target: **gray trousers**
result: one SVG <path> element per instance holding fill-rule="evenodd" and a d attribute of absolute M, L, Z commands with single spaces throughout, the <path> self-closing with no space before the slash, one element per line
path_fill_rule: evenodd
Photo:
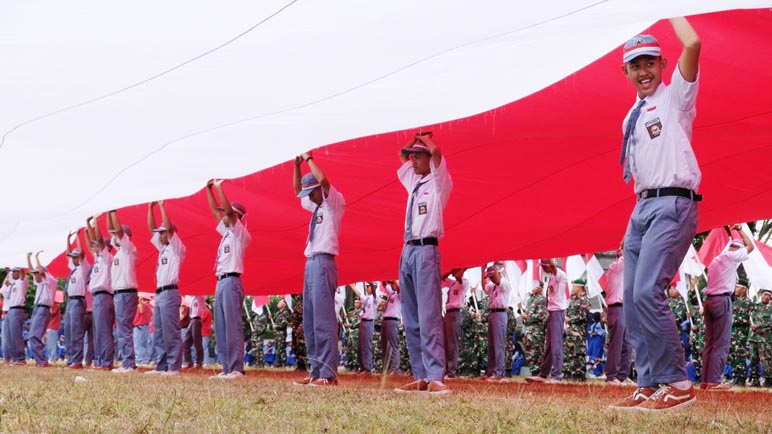
<path fill-rule="evenodd" d="M 631 348 L 625 324 L 624 310 L 622 306 L 608 306 L 607 316 L 608 338 L 608 348 L 605 372 L 607 382 L 616 379 L 620 381 L 625 381 L 629 376 L 631 365 Z"/>
<path fill-rule="evenodd" d="M 488 351 L 487 349 L 488 365 L 486 375 L 494 377 L 502 377 L 504 373 L 505 353 L 505 345 L 507 324 L 508 320 L 506 311 L 502 312 L 490 312 L 488 322 L 488 332 L 487 336 L 488 342 Z"/>
<path fill-rule="evenodd" d="M 358 347 L 358 357 L 360 364 L 360 369 L 369 372 L 373 372 L 373 353 L 372 349 L 374 329 L 374 320 L 366 320 L 362 319 L 359 324 Z"/>
<path fill-rule="evenodd" d="M 125 368 L 136 368 L 136 359 L 133 335 L 133 322 L 136 314 L 138 303 L 138 294 L 135 292 L 115 294 L 114 299 L 116 326 L 116 348 L 121 357 L 121 366 Z"/>
<path fill-rule="evenodd" d="M 443 381 L 445 373 L 445 354 L 442 318 L 442 298 L 441 285 L 440 254 L 438 246 L 416 246 L 404 245 L 400 263 L 401 306 L 408 353 L 414 379 L 423 379 L 429 381 Z"/>
<path fill-rule="evenodd" d="M 89 366 L 91 365 L 94 359 L 94 338 L 95 334 L 93 324 L 93 311 L 85 311 L 83 318 L 84 318 L 83 322 L 84 336 L 83 340 L 84 344 L 84 365 Z"/>
<path fill-rule="evenodd" d="M 46 332 L 48 323 L 50 319 L 50 308 L 44 306 L 36 305 L 33 311 L 29 333 L 29 347 L 35 360 L 36 364 L 43 364 L 47 363 L 46 353 L 43 338 Z"/>
<path fill-rule="evenodd" d="M 153 341 L 155 349 L 155 356 L 158 361 L 156 368 L 157 371 L 177 371 L 181 370 L 182 348 L 180 321 L 179 315 L 180 313 L 181 297 L 177 289 L 163 291 L 155 296 Z"/>
<path fill-rule="evenodd" d="M 304 274 L 303 307 L 303 329 L 307 353 L 307 357 L 311 367 L 310 378 L 337 378 L 338 354 L 338 325 L 334 308 L 335 302 L 334 296 L 338 280 L 338 272 L 334 256 L 327 254 L 318 254 L 306 259 Z M 370 366 L 372 370 L 372 357 Z"/>
<path fill-rule="evenodd" d="M 675 275 L 694 237 L 697 225 L 697 203 L 685 198 L 674 196 L 665 196 L 638 200 L 630 219 L 624 241 L 624 311 L 627 330 L 635 353 L 635 365 L 638 376 L 637 383 L 639 387 L 656 387 L 660 384 L 667 384 L 687 379 L 682 348 L 675 320 L 664 291 Z"/>
<path fill-rule="evenodd" d="M 3 325 L 5 330 L 7 327 L 8 351 L 8 355 L 5 359 L 14 362 L 25 362 L 26 358 L 26 349 L 23 336 L 23 325 L 25 318 L 25 313 L 24 309 L 10 308 L 7 313 Z"/>
<path fill-rule="evenodd" d="M 134 327 L 133 335 L 136 358 L 136 361 L 142 364 L 149 364 L 152 358 L 153 349 L 152 348 L 151 337 L 149 333 L 149 324 Z"/>
<path fill-rule="evenodd" d="M 565 318 L 565 309 L 558 311 L 549 311 L 548 313 L 545 344 L 544 349 L 544 357 L 540 366 L 539 372 L 539 376 L 546 378 L 549 376 L 553 379 L 559 380 L 562 376 L 563 362 L 563 333 Z"/>
<path fill-rule="evenodd" d="M 69 298 L 67 304 L 65 315 L 65 335 L 66 361 L 67 365 L 82 365 L 84 357 L 84 343 L 85 327 L 84 320 L 86 304 L 84 299 L 77 299 Z"/>
<path fill-rule="evenodd" d="M 203 358 L 203 348 L 201 330 L 202 322 L 200 317 L 191 318 L 189 327 L 186 330 L 183 337 L 183 362 L 187 365 L 194 365 L 200 367 L 202 366 Z M 193 353 L 195 353 L 195 361 L 194 357 Z"/>
<path fill-rule="evenodd" d="M 391 373 L 395 373 L 399 372 L 400 361 L 399 340 L 399 320 L 395 319 L 388 319 L 384 318 L 381 324 L 381 348 L 383 356 L 384 367 L 384 371 Z"/>
<path fill-rule="evenodd" d="M 460 310 L 447 311 L 443 320 L 444 339 L 446 366 L 446 372 L 448 376 L 456 376 L 457 374 L 459 355 L 459 339 L 461 326 L 463 318 Z"/>
<path fill-rule="evenodd" d="M 702 372 L 702 383 L 720 383 L 722 379 L 723 369 L 726 362 L 730 344 L 733 313 L 731 297 L 727 296 L 715 296 L 706 298 L 703 304 L 704 308 L 705 334 L 705 344 L 702 356 L 703 365 Z"/>
<path fill-rule="evenodd" d="M 114 309 L 113 294 L 102 293 L 94 296 L 92 317 L 94 334 L 94 344 L 96 364 L 97 367 L 107 367 L 112 368 L 114 363 L 115 349 L 115 344 L 113 332 L 113 325 L 115 321 L 115 313 Z"/>
<path fill-rule="evenodd" d="M 236 275 L 217 281 L 215 296 L 215 310 L 214 314 L 217 356 L 222 365 L 223 373 L 227 374 L 235 371 L 244 373 L 244 365 L 245 353 L 242 314 L 242 308 L 244 297 L 241 279 Z"/>
<path fill-rule="evenodd" d="M 0 319 L 0 342 L 2 350 L 3 356 L 4 361 L 10 362 L 10 352 L 9 350 L 10 340 L 8 337 L 8 328 L 9 327 L 5 326 L 5 321 L 2 319 Z M 4 313 L 8 313 L 5 310 Z"/>
<path fill-rule="evenodd" d="M 46 332 L 46 344 L 45 344 L 47 356 L 50 363 L 53 363 L 59 360 L 58 346 L 59 334 L 59 330 L 49 329 Z"/>

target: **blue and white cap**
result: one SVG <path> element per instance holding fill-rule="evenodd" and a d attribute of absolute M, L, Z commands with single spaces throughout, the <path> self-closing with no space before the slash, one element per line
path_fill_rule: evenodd
<path fill-rule="evenodd" d="M 656 38 L 650 35 L 638 35 L 632 38 L 625 43 L 623 49 L 623 62 L 627 63 L 640 56 L 645 55 L 653 56 L 657 57 L 661 56 L 661 49 Z"/>
<path fill-rule="evenodd" d="M 316 188 L 320 187 L 320 182 L 316 179 L 312 173 L 307 173 L 302 177 L 301 182 L 301 186 L 302 190 L 298 193 L 297 197 L 302 198 L 307 196 Z"/>

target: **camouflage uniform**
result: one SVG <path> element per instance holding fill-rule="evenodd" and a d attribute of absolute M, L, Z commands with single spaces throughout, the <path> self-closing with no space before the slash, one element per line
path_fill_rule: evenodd
<path fill-rule="evenodd" d="M 512 358 L 513 358 L 516 346 L 515 340 L 516 334 L 517 322 L 513 312 L 511 309 L 507 309 L 507 318 L 508 318 L 506 331 L 505 352 L 505 368 L 504 376 L 508 376 L 511 375 L 512 365 Z"/>
<path fill-rule="evenodd" d="M 482 300 L 478 301 L 478 306 L 480 310 L 480 320 L 477 324 L 477 343 L 478 343 L 476 356 L 477 368 L 478 372 L 487 372 L 487 361 L 488 342 L 487 338 L 488 330 L 488 320 L 490 312 L 489 310 L 488 303 L 489 299 L 487 297 Z"/>
<path fill-rule="evenodd" d="M 697 378 L 702 379 L 702 353 L 704 349 L 705 339 L 705 333 L 704 320 L 701 315 L 697 314 L 697 315 L 692 316 L 692 325 L 693 323 L 692 332 L 690 338 L 692 354 L 692 358 Z"/>
<path fill-rule="evenodd" d="M 668 303 L 674 315 L 676 323 L 677 329 L 681 332 L 681 323 L 687 319 L 687 315 L 686 306 L 682 298 L 680 296 L 675 298 L 669 298 Z"/>
<path fill-rule="evenodd" d="M 359 326 L 361 309 L 356 309 L 348 312 L 349 331 L 346 346 L 346 369 L 350 371 L 357 371 L 359 368 L 359 364 L 357 352 L 359 330 L 358 332 Z"/>
<path fill-rule="evenodd" d="M 283 310 L 278 310 L 274 317 L 275 331 L 275 340 L 274 344 L 275 352 L 275 360 L 274 367 L 284 367 L 286 364 L 286 345 L 287 327 L 289 326 L 291 319 L 291 312 L 286 308 Z"/>
<path fill-rule="evenodd" d="M 373 350 L 373 367 L 375 373 L 383 373 L 383 355 L 381 343 L 382 310 L 379 308 L 376 313 L 374 321 L 374 329 L 372 346 Z"/>
<path fill-rule="evenodd" d="M 462 317 L 461 334 L 459 345 L 459 354 L 458 375 L 465 376 L 479 376 L 480 372 L 478 360 L 479 346 L 479 342 L 477 337 L 478 331 L 478 323 L 479 319 L 475 319 L 476 314 L 473 309 L 462 309 L 461 312 Z"/>
<path fill-rule="evenodd" d="M 404 332 L 404 327 L 400 325 L 399 330 L 399 340 L 400 362 L 399 371 L 403 374 L 408 375 L 408 376 L 412 374 L 411 365 L 410 367 L 409 357 L 406 344 L 406 340 Z"/>
<path fill-rule="evenodd" d="M 253 321 L 254 330 L 251 335 L 252 352 L 255 358 L 255 366 L 261 367 L 264 365 L 263 342 L 264 336 L 267 329 L 267 320 L 265 314 L 263 314 L 255 317 Z"/>
<path fill-rule="evenodd" d="M 765 305 L 760 303 L 753 306 L 751 313 L 752 322 L 756 329 L 751 331 L 748 340 L 750 351 L 751 373 L 751 380 L 754 384 L 758 384 L 759 378 L 759 372 L 758 365 L 761 364 L 764 371 L 765 383 L 768 385 L 772 384 L 772 353 L 769 339 L 772 334 L 772 302 Z"/>
<path fill-rule="evenodd" d="M 530 296 L 526 310 L 526 314 L 528 319 L 524 321 L 524 347 L 526 363 L 533 375 L 537 374 L 543 358 L 543 352 L 546 336 L 546 323 L 548 312 L 547 310 L 546 299 L 542 294 Z"/>
<path fill-rule="evenodd" d="M 728 357 L 727 362 L 732 368 L 732 375 L 736 384 L 744 384 L 746 377 L 746 361 L 748 357 L 747 343 L 750 330 L 750 314 L 752 303 L 747 297 L 736 297 L 733 302 L 733 315 L 732 332 Z"/>
<path fill-rule="evenodd" d="M 569 306 L 566 311 L 566 319 L 567 325 L 564 340 L 564 366 L 563 368 L 565 375 L 574 380 L 583 381 L 586 379 L 586 360 L 589 310 L 590 304 L 589 300 L 585 294 L 572 295 Z"/>
<path fill-rule="evenodd" d="M 293 310 L 290 325 L 293 331 L 292 344 L 293 351 L 296 357 L 296 370 L 307 371 L 307 356 L 304 331 L 303 326 L 303 295 L 292 295 L 293 305 Z"/>

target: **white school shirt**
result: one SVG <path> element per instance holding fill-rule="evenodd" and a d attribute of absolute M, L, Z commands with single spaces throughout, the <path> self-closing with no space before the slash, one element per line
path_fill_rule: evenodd
<path fill-rule="evenodd" d="M 377 300 L 374 296 L 366 295 L 361 298 L 362 305 L 362 309 L 360 313 L 360 318 L 368 320 L 374 320 L 376 314 L 377 304 Z"/>
<path fill-rule="evenodd" d="M 36 291 L 34 305 L 40 304 L 52 307 L 55 300 L 55 293 L 57 286 L 57 279 L 47 272 L 42 278 L 41 282 L 36 282 Z"/>
<path fill-rule="evenodd" d="M 88 282 L 89 274 L 88 272 L 91 267 L 90 263 L 84 258 L 80 261 L 80 265 L 76 267 L 73 262 L 72 258 L 68 256 L 68 266 L 70 270 L 74 270 L 69 277 L 69 282 L 67 288 L 67 292 L 68 296 L 85 296 L 88 291 L 85 289 Z"/>
<path fill-rule="evenodd" d="M 188 296 L 188 300 L 190 308 L 190 318 L 201 318 L 203 312 L 204 298 L 201 296 Z"/>
<path fill-rule="evenodd" d="M 483 287 L 483 291 L 490 297 L 489 305 L 489 309 L 506 309 L 512 290 L 512 288 L 508 280 L 503 275 L 500 279 L 500 283 L 497 285 L 491 281 Z"/>
<path fill-rule="evenodd" d="M 624 288 L 623 284 L 624 270 L 624 258 L 620 256 L 609 267 L 607 271 L 607 281 L 605 290 L 606 292 L 606 301 L 607 305 L 610 305 L 623 302 L 623 296 Z"/>
<path fill-rule="evenodd" d="M 3 308 L 6 310 L 13 307 L 24 306 L 26 298 L 26 292 L 29 286 L 29 282 L 25 275 L 19 279 L 7 278 L 10 284 L 7 288 L 4 294 L 5 299 Z"/>
<path fill-rule="evenodd" d="M 463 309 L 466 303 L 466 295 L 470 287 L 469 281 L 464 277 L 461 282 L 457 281 L 448 277 L 443 281 L 443 287 L 447 288 L 447 299 L 445 303 L 445 310 L 454 309 Z"/>
<path fill-rule="evenodd" d="M 453 185 L 451 177 L 447 169 L 445 158 L 443 157 L 439 166 L 435 168 L 433 158 L 429 164 L 432 172 L 423 177 L 415 174 L 410 161 L 405 162 L 397 171 L 399 180 L 407 190 L 407 202 L 405 222 L 405 228 L 407 224 L 407 214 L 412 194 L 417 183 L 422 183 L 413 202 L 412 215 L 412 227 L 410 239 L 420 239 L 430 237 L 441 238 L 444 234 L 443 211 L 448 201 Z"/>
<path fill-rule="evenodd" d="M 697 190 L 701 180 L 701 172 L 691 145 L 692 125 L 696 115 L 696 99 L 699 87 L 697 78 L 693 84 L 682 78 L 680 69 L 676 66 L 669 86 L 661 82 L 653 95 L 646 97 L 640 116 L 637 121 L 630 145 L 630 168 L 635 181 L 634 192 L 639 193 L 648 189 L 675 187 Z M 636 96 L 635 104 L 625 118 L 623 125 L 623 135 L 628 118 L 640 99 Z"/>
<path fill-rule="evenodd" d="M 111 270 L 113 259 L 113 255 L 109 253 L 108 248 L 104 247 L 100 252 L 94 255 L 94 259 L 95 261 L 91 273 L 89 286 L 89 290 L 93 293 L 100 291 L 106 291 L 112 294 L 113 290 L 111 283 Z"/>
<path fill-rule="evenodd" d="M 3 301 L 2 312 L 8 312 L 9 308 L 8 299 L 9 288 L 11 287 L 5 285 L 5 280 L 1 286 L 0 284 L 0 295 L 2 295 Z"/>
<path fill-rule="evenodd" d="M 569 304 L 569 294 L 567 277 L 564 271 L 558 268 L 555 275 L 547 274 L 549 281 L 547 285 L 548 311 L 559 311 L 566 310 Z"/>
<path fill-rule="evenodd" d="M 244 270 L 243 264 L 245 251 L 251 241 L 251 235 L 239 220 L 227 227 L 222 219 L 221 219 L 217 226 L 216 230 L 223 237 L 218 248 L 216 262 L 215 273 L 217 276 L 228 273 L 236 273 L 243 274 Z"/>
<path fill-rule="evenodd" d="M 401 301 L 399 292 L 393 290 L 390 285 L 386 285 L 384 288 L 387 296 L 386 305 L 383 312 L 382 317 L 385 318 L 396 318 L 401 320 Z"/>
<path fill-rule="evenodd" d="M 112 286 L 114 290 L 134 289 L 138 288 L 136 273 L 136 262 L 138 254 L 136 247 L 131 240 L 129 236 L 124 233 L 120 240 L 115 234 L 112 238 L 112 244 L 118 248 L 114 256 L 111 273 L 112 279 Z"/>
<path fill-rule="evenodd" d="M 185 258 L 186 253 L 186 249 L 176 231 L 169 239 L 167 246 L 160 243 L 160 233 L 154 233 L 151 239 L 151 243 L 159 250 L 156 273 L 156 284 L 158 288 L 179 283 L 179 274 L 181 265 Z"/>
<path fill-rule="evenodd" d="M 314 229 L 314 240 L 306 243 L 306 247 L 304 253 L 306 257 L 310 257 L 316 254 L 325 253 L 337 256 L 339 252 L 339 243 L 338 239 L 340 230 L 340 225 L 345 209 L 345 200 L 342 195 L 331 185 L 328 194 L 324 197 L 317 213 L 316 221 L 316 225 Z M 312 214 L 318 205 L 311 201 L 309 197 L 307 196 L 301 198 L 301 206 Z"/>
<path fill-rule="evenodd" d="M 706 295 L 714 295 L 729 294 L 733 293 L 736 285 L 737 277 L 737 268 L 741 262 L 750 259 L 746 248 L 742 247 L 734 251 L 725 248 L 721 253 L 712 260 L 708 268 L 709 281 L 705 291 Z"/>

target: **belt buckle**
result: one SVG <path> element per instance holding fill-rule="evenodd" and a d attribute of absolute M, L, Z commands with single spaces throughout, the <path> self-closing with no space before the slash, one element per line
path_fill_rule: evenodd
<path fill-rule="evenodd" d="M 642 199 L 646 199 L 648 198 L 649 190 L 645 190 L 641 192 L 640 197 Z"/>

